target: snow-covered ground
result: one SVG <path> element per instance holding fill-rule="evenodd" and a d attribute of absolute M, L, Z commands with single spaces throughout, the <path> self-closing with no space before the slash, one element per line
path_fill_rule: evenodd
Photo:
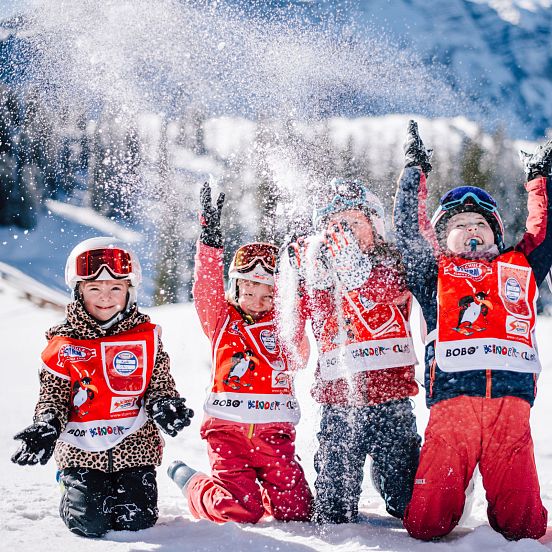
<path fill-rule="evenodd" d="M 12 464 L 9 459 L 16 447 L 13 434 L 30 423 L 38 389 L 37 370 L 39 366 L 39 355 L 44 345 L 44 330 L 59 320 L 59 313 L 46 309 L 40 309 L 21 299 L 16 291 L 0 281 L 0 333 L 2 337 L 2 363 L 4 382 L 0 389 L 0 446 L 3 452 L 0 456 L 0 525 L 2 532 L 0 548 L 4 550 L 77 551 L 175 551 L 243 552 L 276 551 L 291 552 L 328 551 L 358 552 L 367 550 L 398 551 L 525 551 L 552 549 L 552 535 L 543 537 L 543 544 L 528 540 L 512 543 L 490 529 L 486 521 L 486 508 L 481 482 L 477 483 L 473 511 L 462 526 L 438 543 L 422 543 L 409 538 L 399 522 L 386 514 L 381 500 L 372 488 L 367 476 L 360 506 L 363 517 L 361 523 L 320 528 L 308 523 L 280 523 L 267 518 L 255 526 L 234 524 L 218 525 L 205 521 L 196 521 L 190 516 L 185 500 L 164 472 L 172 459 L 180 458 L 200 470 L 208 470 L 205 447 L 199 436 L 202 403 L 209 378 L 209 345 L 201 331 L 192 305 L 175 305 L 148 310 L 154 321 L 162 325 L 165 346 L 172 358 L 172 368 L 179 389 L 197 413 L 191 426 L 174 439 L 167 438 L 164 463 L 158 471 L 160 517 L 156 527 L 136 533 L 111 531 L 103 540 L 88 540 L 70 534 L 58 515 L 59 489 L 55 481 L 56 468 L 53 460 L 46 466 L 24 468 Z M 552 510 L 552 440 L 549 435 L 552 411 L 552 318 L 540 318 L 540 348 L 543 361 L 543 373 L 539 382 L 539 397 L 532 412 L 537 461 L 545 505 Z M 297 377 L 297 391 L 304 415 L 298 429 L 298 451 L 310 482 L 314 482 L 313 459 L 319 410 L 309 396 L 312 366 Z M 422 394 L 416 399 L 419 431 L 423 432 L 428 418 Z"/>

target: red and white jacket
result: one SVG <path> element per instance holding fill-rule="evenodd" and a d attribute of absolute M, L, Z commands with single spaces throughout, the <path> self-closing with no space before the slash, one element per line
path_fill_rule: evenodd
<path fill-rule="evenodd" d="M 414 350 L 409 323 L 412 297 L 406 290 L 404 275 L 395 255 L 391 254 L 388 259 L 375 259 L 371 273 L 362 287 L 351 291 L 321 290 L 309 289 L 303 283 L 298 291 L 297 305 L 299 334 L 294 338 L 299 342 L 307 319 L 311 320 L 319 355 L 312 395 L 319 403 L 336 405 L 367 406 L 416 395 L 419 389 L 414 378 L 414 366 L 417 362 Z M 391 252 L 390 246 L 385 246 Z"/>
<path fill-rule="evenodd" d="M 223 251 L 198 242 L 195 260 L 195 274 L 193 291 L 194 301 L 204 332 L 211 341 L 213 366 L 211 382 L 204 406 L 205 413 L 209 416 L 233 422 L 252 424 L 282 422 L 296 424 L 300 417 L 299 404 L 294 396 L 292 375 L 288 361 L 281 347 L 275 331 L 273 310 L 257 322 L 250 323 L 244 319 L 239 311 L 226 300 L 223 277 Z"/>

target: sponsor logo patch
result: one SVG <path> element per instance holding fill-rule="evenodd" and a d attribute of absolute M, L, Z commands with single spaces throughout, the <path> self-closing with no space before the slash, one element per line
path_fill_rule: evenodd
<path fill-rule="evenodd" d="M 65 363 L 69 361 L 74 362 L 85 362 L 96 357 L 96 352 L 94 349 L 78 345 L 66 344 L 58 350 L 58 359 L 57 366 L 63 367 Z"/>
<path fill-rule="evenodd" d="M 515 303 L 518 302 L 521 296 L 522 289 L 520 284 L 515 277 L 511 277 L 506 280 L 504 294 L 506 298 L 510 301 Z"/>
<path fill-rule="evenodd" d="M 479 346 L 471 346 L 469 347 L 447 348 L 445 355 L 447 357 L 456 357 L 460 356 L 473 355 L 478 350 Z"/>
<path fill-rule="evenodd" d="M 113 360 L 113 367 L 116 373 L 122 376 L 126 376 L 130 375 L 134 373 L 138 367 L 138 358 L 133 352 L 124 350 L 116 354 Z"/>
<path fill-rule="evenodd" d="M 276 340 L 275 336 L 273 332 L 265 329 L 260 332 L 260 339 L 266 349 L 271 353 L 275 352 L 276 348 Z"/>
<path fill-rule="evenodd" d="M 242 334 L 241 329 L 240 331 L 239 323 L 236 321 L 235 321 L 231 323 L 228 329 L 228 331 L 230 334 L 237 335 L 241 336 Z"/>
<path fill-rule="evenodd" d="M 482 263 L 476 262 L 469 262 L 461 265 L 457 265 L 452 262 L 444 268 L 444 274 L 459 278 L 469 278 L 475 281 L 479 281 L 486 277 L 487 275 L 492 274 L 492 267 Z"/>
<path fill-rule="evenodd" d="M 514 346 L 502 346 L 492 344 L 494 345 L 484 345 L 483 348 L 484 354 L 488 354 L 500 356 L 505 356 L 515 358 L 520 358 L 534 363 L 537 359 L 535 353 L 531 352 L 524 351 L 520 351 Z"/>
<path fill-rule="evenodd" d="M 530 325 L 528 321 L 518 319 L 512 316 L 507 316 L 506 321 L 506 329 L 507 333 L 525 336 L 529 335 L 530 329 Z"/>
<path fill-rule="evenodd" d="M 287 372 L 277 371 L 272 370 L 272 388 L 289 388 L 290 384 L 289 380 L 289 376 Z"/>
<path fill-rule="evenodd" d="M 111 405 L 110 412 L 112 413 L 123 412 L 127 412 L 133 410 L 138 410 L 139 406 L 138 404 L 140 397 L 136 396 L 137 397 L 112 397 L 111 401 Z"/>

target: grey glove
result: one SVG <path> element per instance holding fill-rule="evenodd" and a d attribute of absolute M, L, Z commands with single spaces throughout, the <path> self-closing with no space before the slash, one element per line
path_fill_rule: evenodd
<path fill-rule="evenodd" d="M 405 162 L 405 167 L 417 166 L 421 166 L 423 172 L 426 176 L 432 169 L 430 161 L 433 151 L 432 149 L 426 149 L 418 133 L 418 126 L 416 122 L 410 119 L 407 133 L 407 137 L 404 144 Z"/>
<path fill-rule="evenodd" d="M 61 422 L 52 414 L 46 414 L 41 420 L 34 423 L 15 435 L 14 439 L 23 441 L 21 445 L 11 458 L 12 462 L 21 465 L 27 465 L 46 464 L 53 454 L 56 442 L 61 432 Z"/>
<path fill-rule="evenodd" d="M 529 154 L 523 151 L 520 151 L 520 157 L 524 167 L 525 172 L 527 176 L 528 181 L 540 176 L 548 176 L 551 174 L 552 164 L 552 138 L 543 145 L 538 145 L 533 154 Z"/>
<path fill-rule="evenodd" d="M 326 238 L 325 242 L 326 248 L 325 255 L 329 261 L 330 266 L 334 269 L 338 279 L 346 290 L 351 290 L 356 289 L 362 286 L 370 276 L 372 269 L 372 264 L 370 256 L 361 251 L 358 242 L 354 236 L 347 223 L 344 221 L 339 224 L 335 224 L 326 233 Z"/>
<path fill-rule="evenodd" d="M 220 220 L 225 197 L 225 193 L 220 193 L 216 203 L 216 207 L 212 205 L 211 190 L 209 183 L 205 182 L 202 187 L 200 194 L 201 211 L 201 215 L 200 219 L 202 228 L 200 237 L 200 241 L 209 247 L 223 248 L 223 241 Z"/>

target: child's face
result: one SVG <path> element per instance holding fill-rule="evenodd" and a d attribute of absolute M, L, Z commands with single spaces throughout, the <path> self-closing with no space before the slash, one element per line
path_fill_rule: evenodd
<path fill-rule="evenodd" d="M 238 304 L 241 309 L 255 320 L 262 318 L 265 314 L 273 308 L 274 291 L 273 286 L 248 280 L 238 279 L 237 284 L 239 289 L 238 296 Z"/>
<path fill-rule="evenodd" d="M 127 295 L 129 284 L 129 280 L 100 280 L 96 281 L 86 281 L 80 283 L 80 291 L 83 298 L 84 305 L 88 313 L 96 319 L 103 322 L 109 320 L 114 316 L 125 308 L 127 300 Z"/>
<path fill-rule="evenodd" d="M 332 226 L 343 221 L 347 223 L 357 241 L 362 252 L 366 253 L 374 246 L 374 235 L 373 228 L 371 223 L 363 212 L 357 209 L 351 209 L 337 213 L 328 221 L 327 230 L 331 231 Z"/>
<path fill-rule="evenodd" d="M 471 240 L 476 239 L 476 251 L 487 251 L 494 243 L 494 234 L 488 222 L 481 214 L 474 212 L 464 212 L 452 216 L 447 222 L 447 241 L 446 241 L 448 249 L 454 253 L 460 253 L 472 251 Z"/>

